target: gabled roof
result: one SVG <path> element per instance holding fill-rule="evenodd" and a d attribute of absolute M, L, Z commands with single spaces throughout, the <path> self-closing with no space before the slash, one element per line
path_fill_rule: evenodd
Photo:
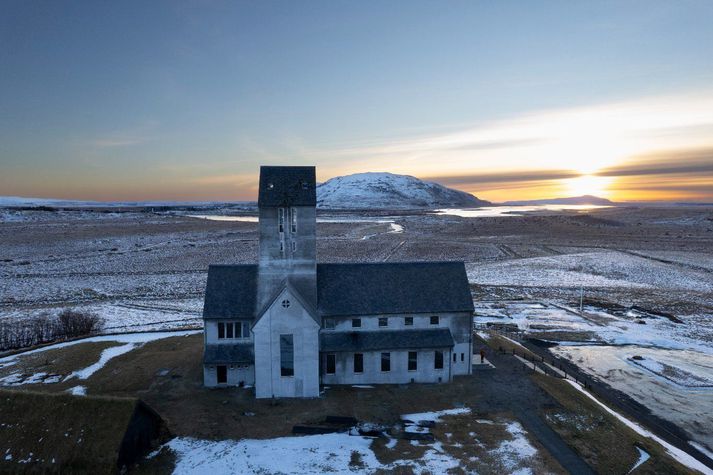
<path fill-rule="evenodd" d="M 311 166 L 261 166 L 258 201 L 258 207 L 266 206 L 270 207 L 279 206 L 316 206 L 316 176 L 315 167 Z"/>
<path fill-rule="evenodd" d="M 257 289 L 257 265 L 210 265 L 208 275 L 203 312 L 204 318 L 214 319 L 223 318 L 253 318 L 256 311 Z"/>
<path fill-rule="evenodd" d="M 329 352 L 346 352 L 363 351 L 432 348 L 451 348 L 454 344 L 449 328 L 441 328 L 437 329 L 382 331 L 328 332 L 320 333 L 320 351 Z"/>
<path fill-rule="evenodd" d="M 222 344 L 206 345 L 204 352 L 204 364 L 220 364 L 243 363 L 254 363 L 254 351 L 252 342 L 247 344 Z"/>
<path fill-rule="evenodd" d="M 470 312 L 474 310 L 465 268 L 463 262 L 411 262 L 407 263 L 328 264 L 317 264 L 317 316 L 329 316 L 462 312 Z M 256 318 L 257 265 L 218 265 L 209 267 L 203 315 L 207 319 L 234 318 Z"/>
<path fill-rule="evenodd" d="M 275 302 L 283 292 L 288 291 L 293 297 L 297 299 L 301 306 L 305 309 L 312 319 L 316 322 L 317 326 L 321 326 L 321 322 L 317 315 L 314 305 L 304 298 L 301 294 L 289 280 L 290 279 L 284 279 L 281 284 L 276 287 L 277 289 L 273 295 L 268 301 L 268 303 L 261 308 L 256 310 L 256 316 L 254 324 L 258 322 L 267 311 Z"/>
<path fill-rule="evenodd" d="M 318 309 L 321 316 L 337 316 L 383 314 L 389 314 L 474 311 L 474 307 L 465 269 L 464 262 L 404 262 L 398 263 L 322 264 L 317 265 Z"/>

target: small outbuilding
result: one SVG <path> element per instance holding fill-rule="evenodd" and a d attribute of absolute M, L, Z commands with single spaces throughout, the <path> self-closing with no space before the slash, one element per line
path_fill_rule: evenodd
<path fill-rule="evenodd" d="M 2 390 L 0 394 L 0 473 L 115 473 L 133 464 L 168 437 L 168 432 L 164 423 L 157 413 L 139 399 L 121 398 Z"/>

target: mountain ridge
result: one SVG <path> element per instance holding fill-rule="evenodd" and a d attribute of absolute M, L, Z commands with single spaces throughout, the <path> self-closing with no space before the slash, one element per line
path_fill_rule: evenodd
<path fill-rule="evenodd" d="M 473 195 L 460 190 L 449 188 L 434 182 L 425 181 L 409 175 L 401 175 L 384 172 L 367 172 L 335 177 L 317 185 L 317 207 L 325 209 L 427 209 L 465 207 L 479 207 L 491 205 L 488 201 L 478 199 Z"/>

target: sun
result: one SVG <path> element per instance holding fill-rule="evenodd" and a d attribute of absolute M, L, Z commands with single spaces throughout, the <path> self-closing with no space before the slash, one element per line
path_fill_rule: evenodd
<path fill-rule="evenodd" d="M 566 188 L 567 196 L 574 196 L 591 195 L 605 198 L 610 194 L 609 187 L 613 180 L 611 177 L 605 177 L 589 175 L 583 175 L 575 178 L 566 180 L 564 184 Z"/>

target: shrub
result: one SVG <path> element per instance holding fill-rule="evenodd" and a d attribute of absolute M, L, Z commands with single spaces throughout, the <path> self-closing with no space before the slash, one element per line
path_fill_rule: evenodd
<path fill-rule="evenodd" d="M 68 309 L 64 309 L 58 316 L 59 330 L 60 334 L 66 338 L 91 334 L 99 329 L 100 325 L 100 320 L 97 314 L 89 312 L 85 312 Z"/>
<path fill-rule="evenodd" d="M 91 334 L 100 330 L 102 322 L 98 315 L 92 313 L 66 309 L 57 316 L 52 316 L 46 313 L 22 319 L 13 319 L 7 318 L 0 320 L 0 351 L 18 349 L 58 340 Z"/>

